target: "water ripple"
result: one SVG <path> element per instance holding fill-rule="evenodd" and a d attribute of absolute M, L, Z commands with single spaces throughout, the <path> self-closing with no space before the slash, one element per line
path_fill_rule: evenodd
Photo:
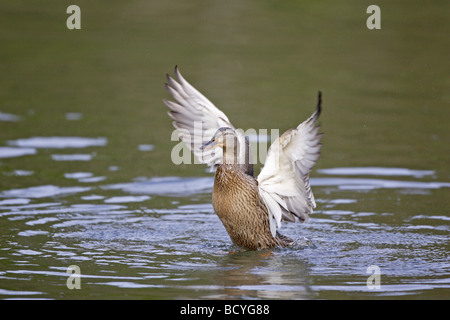
<path fill-rule="evenodd" d="M 32 296 L 54 297 L 64 290 L 67 277 L 66 268 L 73 264 L 80 266 L 82 273 L 82 287 L 101 294 L 120 296 L 124 294 L 167 297 L 179 297 L 202 298 L 296 298 L 331 297 L 335 294 L 361 297 L 411 295 L 448 289 L 448 237 L 450 217 L 444 212 L 404 212 L 403 201 L 386 200 L 386 189 L 423 188 L 431 192 L 421 196 L 430 201 L 433 193 L 449 186 L 449 183 L 420 181 L 416 171 L 413 181 L 336 177 L 313 178 L 312 183 L 318 206 L 307 224 L 285 223 L 279 231 L 295 239 L 306 239 L 303 246 L 255 252 L 245 251 L 233 245 L 214 211 L 210 200 L 213 178 L 177 177 L 137 178 L 130 182 L 89 187 L 61 187 L 50 185 L 5 190 L 0 193 L 0 219 L 11 226 L 1 241 L 0 259 L 8 264 L 0 273 L 2 284 L 0 295 L 11 298 Z M 382 272 L 382 289 L 378 291 L 369 290 L 366 285 L 367 275 L 366 270 L 369 265 L 378 265 Z M 78 183 L 83 179 L 95 176 L 94 172 L 78 171 L 64 175 L 65 179 Z M 408 199 L 418 195 L 398 193 L 394 199 Z M 384 209 L 371 204 L 380 200 L 390 205 Z M 45 290 L 30 284 L 46 282 Z M 20 290 L 13 290 L 14 283 L 24 284 Z"/>

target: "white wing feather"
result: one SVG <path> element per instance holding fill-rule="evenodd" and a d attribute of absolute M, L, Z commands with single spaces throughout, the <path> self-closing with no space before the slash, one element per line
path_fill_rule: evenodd
<path fill-rule="evenodd" d="M 179 67 L 175 67 L 175 72 L 176 80 L 168 75 L 167 76 L 168 84 L 166 84 L 166 89 L 172 96 L 176 102 L 164 100 L 164 103 L 171 109 L 168 113 L 173 120 L 174 127 L 179 130 L 179 136 L 182 140 L 194 154 L 200 162 L 212 167 L 214 167 L 222 161 L 222 149 L 219 148 L 201 151 L 200 147 L 211 139 L 215 132 L 222 127 L 228 127 L 235 129 L 225 114 L 221 111 L 210 101 L 183 78 L 178 68 Z M 236 130 L 241 147 L 238 160 L 245 164 L 245 136 L 238 130 Z"/>
<path fill-rule="evenodd" d="M 291 129 L 286 132 L 273 143 L 269 149 L 264 166 L 257 179 L 260 195 L 268 209 L 272 233 L 275 237 L 276 227 L 280 228 L 282 220 L 291 221 L 295 221 L 295 216 L 301 221 L 306 221 L 308 216 L 316 205 L 314 197 L 309 184 L 309 173 L 316 162 L 319 156 L 321 146 L 320 141 L 322 135 L 319 132 L 319 128 L 316 124 L 321 108 L 321 98 L 319 92 L 319 101 L 317 109 L 313 115 L 294 129 Z"/>

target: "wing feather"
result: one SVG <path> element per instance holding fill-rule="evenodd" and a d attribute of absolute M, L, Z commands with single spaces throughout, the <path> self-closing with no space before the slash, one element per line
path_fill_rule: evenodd
<path fill-rule="evenodd" d="M 166 89 L 176 102 L 164 99 L 163 101 L 169 108 L 168 114 L 173 120 L 173 126 L 179 130 L 179 137 L 188 147 L 192 151 L 199 161 L 213 168 L 222 161 L 222 149 L 218 148 L 208 151 L 203 151 L 199 148 L 211 139 L 215 132 L 222 127 L 228 127 L 235 129 L 225 114 L 220 110 L 209 100 L 189 83 L 184 78 L 181 74 L 178 67 L 175 67 L 175 79 L 167 74 L 167 84 L 165 84 Z M 245 137 L 239 130 L 236 130 L 241 147 L 239 153 L 238 158 L 241 164 L 245 164 L 246 160 L 245 156 L 249 154 L 248 147 Z"/>
<path fill-rule="evenodd" d="M 319 91 L 319 99 L 316 111 L 305 121 L 295 128 L 287 131 L 273 143 L 269 149 L 264 167 L 257 178 L 260 196 L 268 208 L 270 220 L 275 220 L 276 226 L 280 227 L 282 220 L 289 221 L 295 221 L 295 217 L 302 221 L 306 221 L 316 205 L 309 181 L 309 174 L 319 157 L 321 146 L 320 141 L 322 134 L 319 133 L 319 128 L 316 123 L 321 111 L 321 94 Z M 274 229 L 271 234 L 275 235 Z"/>

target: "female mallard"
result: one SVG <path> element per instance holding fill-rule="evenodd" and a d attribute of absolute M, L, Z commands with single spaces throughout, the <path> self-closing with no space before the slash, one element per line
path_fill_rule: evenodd
<path fill-rule="evenodd" d="M 250 160 L 248 139 L 230 123 L 226 115 L 217 108 L 204 96 L 186 81 L 176 66 L 175 70 L 176 80 L 167 75 L 168 83 L 165 87 L 177 102 L 164 100 L 165 104 L 172 110 L 167 113 L 174 120 L 173 125 L 180 131 L 179 136 L 197 157 L 200 162 L 216 168 L 212 199 L 214 210 L 222 222 L 232 241 L 237 245 L 255 250 L 278 246 L 285 247 L 293 244 L 293 240 L 277 232 L 282 220 L 295 221 L 295 216 L 303 223 L 316 205 L 309 183 L 309 173 L 319 157 L 321 135 L 316 123 L 321 111 L 321 93 L 319 92 L 317 109 L 308 119 L 296 127 L 287 131 L 272 144 L 268 151 L 265 164 L 257 178 L 253 177 L 253 167 Z"/>

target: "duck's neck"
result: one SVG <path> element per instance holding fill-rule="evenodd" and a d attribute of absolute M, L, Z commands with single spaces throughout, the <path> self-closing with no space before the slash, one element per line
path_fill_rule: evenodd
<path fill-rule="evenodd" d="M 229 167 L 234 167 L 253 177 L 254 176 L 253 165 L 250 158 L 250 152 L 248 138 L 246 138 L 246 143 L 244 153 L 245 151 L 245 163 L 239 163 L 240 160 L 238 156 L 240 148 L 240 145 L 236 137 L 233 144 L 227 144 L 223 149 L 223 163 L 226 167 L 231 168 Z"/>
<path fill-rule="evenodd" d="M 223 148 L 223 164 L 230 165 L 239 165 L 238 160 L 238 156 L 239 144 L 237 139 L 236 138 L 232 140 L 235 143 L 229 144 L 229 143 L 225 146 Z"/>

